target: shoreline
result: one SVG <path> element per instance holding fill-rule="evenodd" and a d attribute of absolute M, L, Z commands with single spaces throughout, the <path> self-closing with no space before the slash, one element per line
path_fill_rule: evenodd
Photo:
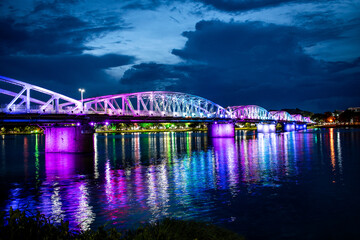
<path fill-rule="evenodd" d="M 340 123 L 342 124 L 336 123 L 338 124 L 333 124 L 319 125 L 315 125 L 309 126 L 307 127 L 311 129 L 318 128 L 350 128 L 348 127 L 353 128 L 360 128 L 360 123 L 351 123 L 353 124 L 347 123 Z"/>
<path fill-rule="evenodd" d="M 127 133 L 151 133 L 172 132 L 208 132 L 207 128 L 190 128 L 186 129 L 147 129 L 125 130 L 116 130 L 96 131 L 95 129 L 95 133 L 114 133 L 118 134 Z M 324 128 L 360 128 L 360 123 L 354 123 L 352 124 L 339 124 L 317 125 L 312 125 L 307 127 L 307 129 Z M 42 132 L 20 132 L 16 133 L 1 133 L 0 135 L 28 135 L 45 134 Z M 241 130 L 246 131 L 256 131 L 256 127 L 244 127 L 242 128 L 235 128 L 235 131 Z"/>
<path fill-rule="evenodd" d="M 151 130 L 147 129 L 139 130 L 141 129 L 135 130 L 120 130 L 102 131 L 97 131 L 94 133 L 145 133 L 150 132 L 148 133 L 167 132 L 206 132 L 208 131 L 207 128 L 203 128 L 195 129 L 197 128 L 193 128 L 191 129 L 149 129 Z M 235 128 L 235 130 L 247 130 L 249 131 L 256 130 L 256 127 L 249 127 L 247 128 Z"/>

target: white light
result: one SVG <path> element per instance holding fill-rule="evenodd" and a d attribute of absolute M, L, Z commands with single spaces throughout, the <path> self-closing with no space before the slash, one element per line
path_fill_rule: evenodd
<path fill-rule="evenodd" d="M 82 112 L 84 108 L 83 107 L 83 94 L 85 91 L 85 89 L 81 88 L 77 89 L 80 91 L 81 95 L 81 104 Z"/>
<path fill-rule="evenodd" d="M 264 132 L 268 132 L 269 130 L 269 126 L 268 125 L 264 125 Z"/>

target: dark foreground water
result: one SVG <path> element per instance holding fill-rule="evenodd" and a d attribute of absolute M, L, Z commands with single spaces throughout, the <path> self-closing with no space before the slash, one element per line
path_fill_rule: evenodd
<path fill-rule="evenodd" d="M 190 133 L 115 134 L 95 135 L 95 154 L 56 154 L 44 153 L 44 135 L 0 136 L 0 210 L 6 210 L 10 208 L 37 209 L 46 215 L 70 221 L 71 227 L 84 229 L 93 228 L 106 223 L 119 228 L 132 228 L 147 222 L 169 217 L 207 221 L 229 228 L 252 239 L 360 239 L 360 129 L 317 129 L 300 132 L 267 134 L 257 134 L 252 131 L 238 131 L 236 139 L 208 139 L 204 133 Z"/>

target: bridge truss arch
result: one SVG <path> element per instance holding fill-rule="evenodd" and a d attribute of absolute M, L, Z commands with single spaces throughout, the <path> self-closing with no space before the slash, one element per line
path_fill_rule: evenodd
<path fill-rule="evenodd" d="M 305 117 L 300 114 L 294 114 L 290 115 L 295 119 L 296 122 L 303 123 L 313 123 L 313 121 L 309 118 L 311 117 Z"/>
<path fill-rule="evenodd" d="M 178 92 L 160 91 L 151 91 L 147 92 L 143 92 L 120 94 L 84 99 L 84 111 L 90 114 L 107 114 L 117 116 L 148 117 L 155 117 L 188 118 L 230 118 L 229 112 L 221 106 L 207 99 L 193 95 Z"/>
<path fill-rule="evenodd" d="M 231 113 L 232 117 L 240 121 L 254 120 L 255 121 L 264 120 L 262 121 L 274 120 L 272 115 L 264 108 L 256 105 L 245 105 L 243 106 L 234 106 L 228 107 L 228 109 Z"/>
<path fill-rule="evenodd" d="M 52 91 L 24 82 L 2 76 L 0 76 L 0 96 L 10 96 L 10 100 L 0 108 L 0 111 L 8 114 L 22 114 L 26 113 L 45 114 L 104 114 L 115 116 L 153 118 L 163 118 L 170 121 L 175 121 L 179 118 L 218 119 L 237 121 L 251 121 L 255 122 L 268 121 L 276 121 L 306 123 L 315 123 L 308 117 L 304 117 L 299 114 L 291 115 L 285 111 L 269 111 L 257 105 L 231 106 L 225 109 L 221 106 L 207 99 L 197 96 L 185 93 L 164 91 L 155 91 L 119 94 L 90 98 L 80 101 Z"/>
<path fill-rule="evenodd" d="M 64 114 L 78 113 L 82 111 L 82 106 L 80 101 L 38 86 L 2 76 L 0 76 L 0 82 L 5 83 L 6 87 L 11 90 L 4 89 L 0 88 L 0 94 L 6 95 L 14 98 L 6 105 L 1 107 L 0 111 L 7 113 L 36 113 L 40 114 L 47 113 L 51 114 L 52 113 L 66 113 Z M 37 97 L 32 97 L 32 94 L 39 95 L 41 96 L 41 99 Z M 20 86 L 20 90 L 15 91 L 12 89 L 19 89 Z"/>
<path fill-rule="evenodd" d="M 303 117 L 303 122 L 313 124 L 316 123 L 310 119 L 310 117 Z"/>
<path fill-rule="evenodd" d="M 285 111 L 270 111 L 269 113 L 273 116 L 274 120 L 278 121 L 289 122 L 296 122 L 296 120 L 292 115 Z"/>

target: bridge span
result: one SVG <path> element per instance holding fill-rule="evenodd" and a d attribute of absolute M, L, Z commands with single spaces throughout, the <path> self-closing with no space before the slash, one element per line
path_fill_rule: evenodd
<path fill-rule="evenodd" d="M 94 124 L 101 124 L 113 122 L 208 122 L 208 136 L 213 137 L 235 137 L 235 123 L 242 122 L 251 122 L 256 123 L 258 132 L 275 132 L 276 124 L 281 122 L 284 131 L 291 131 L 299 129 L 305 129 L 307 124 L 313 124 L 310 118 L 299 115 L 291 115 L 284 111 L 269 111 L 259 106 L 253 105 L 223 107 L 207 99 L 186 93 L 162 91 L 153 91 L 121 94 L 109 95 L 77 100 L 50 90 L 24 82 L 6 77 L 0 75 L 0 97 L 2 104 L 0 108 L 0 124 L 40 124 L 47 126 L 45 132 L 47 145 L 46 150 L 52 152 L 85 152 L 91 142 L 86 135 L 92 136 Z M 73 142 L 75 146 L 67 150 L 69 142 Z M 66 127 L 67 124 L 76 124 L 72 127 Z M 63 139 L 62 143 L 55 139 Z"/>

